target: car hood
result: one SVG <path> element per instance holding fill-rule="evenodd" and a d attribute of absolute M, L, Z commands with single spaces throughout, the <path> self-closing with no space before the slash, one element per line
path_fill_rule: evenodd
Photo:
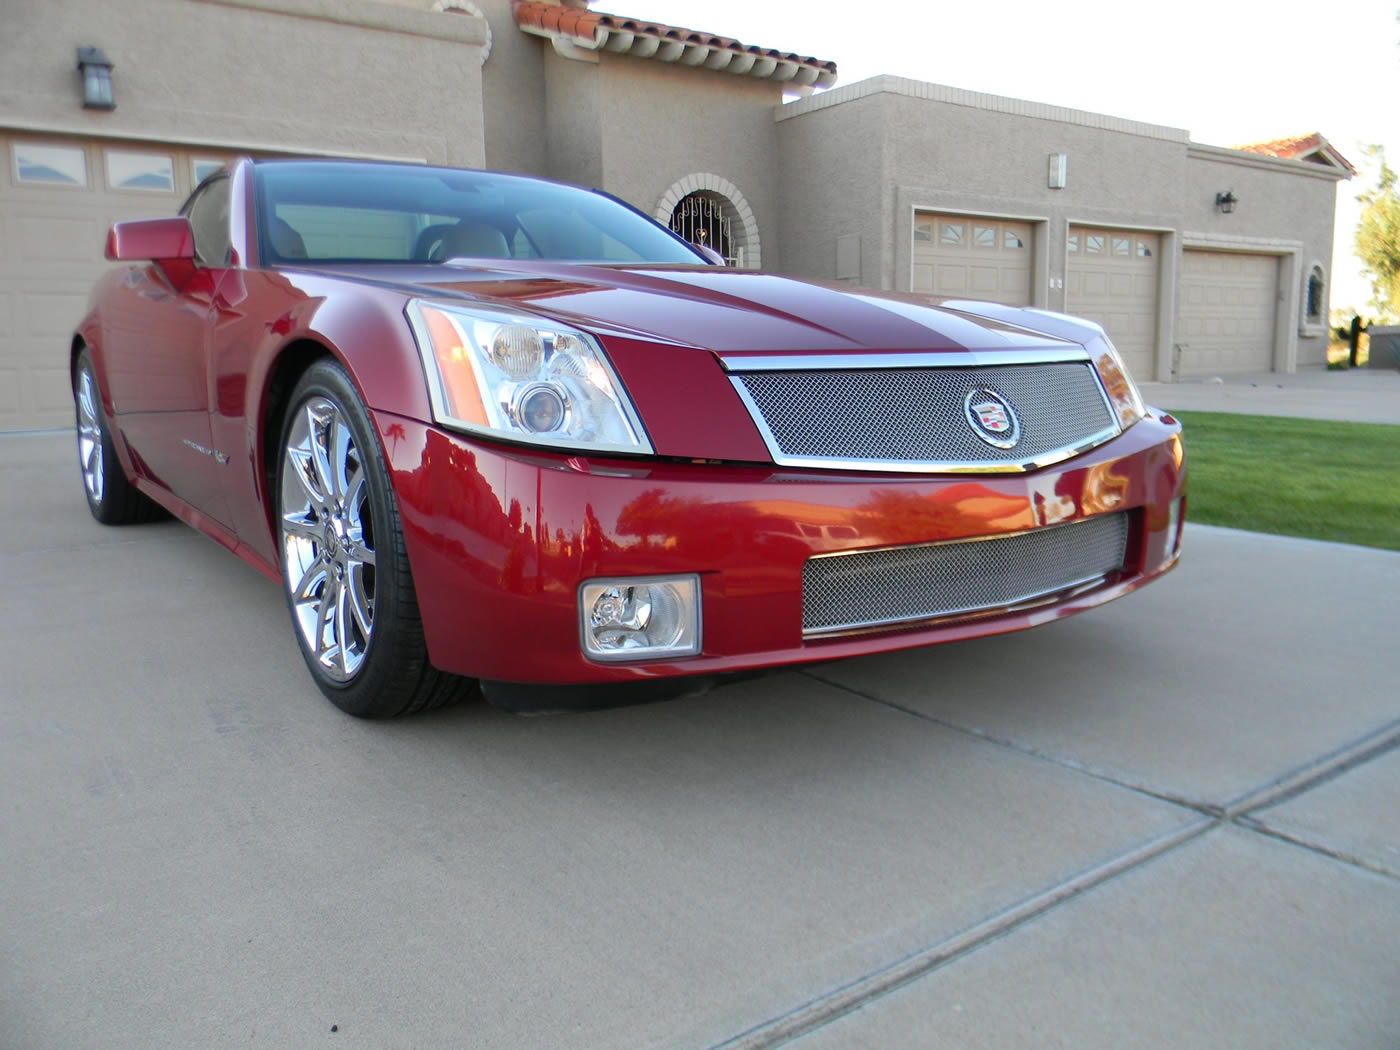
<path fill-rule="evenodd" d="M 774 275 L 704 266 L 627 266 L 495 261 L 476 264 L 405 265 L 316 267 L 319 273 L 437 302 L 461 301 L 526 312 L 598 335 L 658 454 L 676 458 L 768 462 L 771 454 L 729 377 L 745 356 L 800 356 L 794 367 L 812 367 L 812 358 L 878 354 L 883 368 L 893 354 L 990 353 L 1046 348 L 1060 350 L 1082 345 L 1085 334 L 1044 313 L 982 303 L 952 302 L 859 290 Z"/>
<path fill-rule="evenodd" d="M 776 275 L 703 266 L 620 266 L 521 261 L 473 265 L 460 263 L 420 266 L 341 266 L 316 268 L 339 278 L 398 288 L 409 295 L 444 300 L 463 299 L 528 310 L 607 336 L 618 336 L 730 354 L 788 352 L 822 353 L 995 350 L 1066 345 L 1067 339 L 1049 333 L 1033 312 L 1005 308 L 998 318 L 975 315 L 978 304 L 951 303 L 915 296 L 871 292 Z"/>

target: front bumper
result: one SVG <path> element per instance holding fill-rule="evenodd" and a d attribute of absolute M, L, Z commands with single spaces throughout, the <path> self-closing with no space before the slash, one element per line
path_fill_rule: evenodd
<path fill-rule="evenodd" d="M 1085 610 L 1134 590 L 1175 565 L 1180 526 L 1170 508 L 1184 494 L 1186 474 L 1178 423 L 1156 412 L 1092 453 L 1027 475 L 916 476 L 788 469 L 769 466 L 595 459 L 490 444 L 380 412 L 374 416 L 389 462 L 431 661 L 442 670 L 490 680 L 538 684 L 603 683 L 734 672 L 899 649 L 1023 629 Z M 803 565 L 816 554 L 1022 533 L 1109 513 L 1124 513 L 1129 524 L 1124 565 L 1089 588 L 1047 598 L 1045 604 L 923 623 L 813 637 L 803 634 Z M 584 581 L 604 577 L 690 575 L 701 577 L 703 645 L 698 655 L 639 664 L 592 661 L 581 652 L 577 590 Z"/>

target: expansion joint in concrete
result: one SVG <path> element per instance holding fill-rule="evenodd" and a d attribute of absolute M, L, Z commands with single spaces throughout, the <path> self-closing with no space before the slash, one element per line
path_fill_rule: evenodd
<path fill-rule="evenodd" d="M 1400 719 L 1396 719 L 1329 753 L 1289 771 L 1263 787 L 1252 790 L 1225 805 L 1223 814 L 1230 819 L 1258 809 L 1283 803 L 1378 757 L 1400 746 Z"/>
<path fill-rule="evenodd" d="M 1253 817 L 1246 816 L 1234 818 L 1233 823 L 1237 826 L 1293 846 L 1301 848 L 1328 858 L 1381 876 L 1400 881 L 1400 870 L 1393 870 L 1358 856 L 1317 843 L 1273 827 Z"/>
<path fill-rule="evenodd" d="M 715 1046 L 710 1050 L 768 1050 L 788 1043 L 857 1010 L 1006 935 L 1065 902 L 1162 855 L 1220 825 L 1220 821 L 1202 818 L 1147 842 L 1111 860 L 1022 901 L 945 940 L 852 981 Z"/>
<path fill-rule="evenodd" d="M 956 725 L 806 670 L 802 674 L 853 695 L 937 725 L 1078 772 L 1107 783 L 1193 811 L 1198 819 L 1020 902 L 940 942 L 855 979 L 714 1046 L 710 1050 L 769 1050 L 789 1043 L 863 1007 L 1004 936 L 1079 895 L 1139 867 L 1219 827 L 1229 825 L 1259 833 L 1387 877 L 1400 879 L 1399 875 L 1356 858 L 1280 832 L 1247 815 L 1251 811 L 1290 799 L 1400 746 L 1400 720 L 1396 720 L 1224 804 L 1195 801 L 1123 781 L 1070 760 L 1033 749 L 982 731 Z"/>
<path fill-rule="evenodd" d="M 981 729 L 959 725 L 927 714 L 916 709 L 860 690 L 841 682 L 832 680 L 808 670 L 799 672 L 815 680 L 842 690 L 857 698 L 884 706 L 945 729 L 1028 756 L 1150 798 L 1185 808 L 1213 819 L 1225 817 L 1223 807 L 1206 801 L 1192 799 L 1156 788 L 1126 780 L 1072 759 L 1024 745 Z"/>

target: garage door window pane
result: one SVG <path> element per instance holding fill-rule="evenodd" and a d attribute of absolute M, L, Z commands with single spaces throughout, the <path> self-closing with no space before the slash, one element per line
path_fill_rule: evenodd
<path fill-rule="evenodd" d="M 1152 250 L 1148 243 L 1144 241 L 1137 241 L 1137 256 L 1145 258 L 1150 258 L 1153 254 Z"/>
<path fill-rule="evenodd" d="M 37 183 L 54 185 L 87 186 L 85 155 L 83 148 L 20 143 L 13 144 L 13 151 L 16 180 L 21 183 Z"/>
<path fill-rule="evenodd" d="M 1105 237 L 1094 235 L 1086 235 L 1086 252 L 1090 254 L 1103 254 L 1105 246 Z"/>
<path fill-rule="evenodd" d="M 172 158 L 168 155 L 148 154 L 107 151 L 106 158 L 108 184 L 113 189 L 131 189 L 170 192 L 175 190 Z"/>
<path fill-rule="evenodd" d="M 1003 246 L 1009 249 L 1018 249 L 1023 247 L 1024 243 L 1021 237 L 1017 234 L 1009 230 L 1004 231 Z"/>
<path fill-rule="evenodd" d="M 929 223 L 916 223 L 914 229 L 914 239 L 917 241 L 923 241 L 927 242 L 932 240 L 932 225 Z"/>
<path fill-rule="evenodd" d="M 942 244 L 957 245 L 963 243 L 963 226 L 959 223 L 943 223 L 941 231 L 940 240 Z"/>
<path fill-rule="evenodd" d="M 1125 256 L 1130 255 L 1130 239 L 1121 237 L 1114 237 L 1112 240 L 1112 251 L 1114 255 Z"/>
<path fill-rule="evenodd" d="M 1077 253 L 1080 249 L 1079 238 L 1079 234 L 1070 234 L 1068 237 L 1068 251 L 1071 253 Z"/>
<path fill-rule="evenodd" d="M 206 178 L 218 170 L 224 164 L 221 160 L 196 158 L 191 161 L 194 186 L 199 185 Z"/>
<path fill-rule="evenodd" d="M 974 246 L 981 248 L 994 248 L 996 244 L 996 232 L 995 228 L 986 226 L 974 226 Z"/>

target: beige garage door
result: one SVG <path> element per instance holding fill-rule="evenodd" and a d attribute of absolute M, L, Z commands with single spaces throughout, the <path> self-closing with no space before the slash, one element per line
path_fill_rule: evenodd
<path fill-rule="evenodd" d="M 913 234 L 913 290 L 951 297 L 963 297 L 995 301 L 1013 305 L 1029 305 L 1031 301 L 1031 224 L 1022 222 L 919 212 L 915 216 Z"/>
<path fill-rule="evenodd" d="M 196 173 L 210 170 L 227 157 L 218 153 L 178 151 L 165 146 L 64 139 L 0 132 L 0 430 L 71 426 L 73 421 L 67 371 L 68 349 L 74 327 L 81 317 L 93 282 L 110 265 L 102 257 L 108 225 L 118 220 L 174 215 L 193 185 Z"/>
<path fill-rule="evenodd" d="M 1183 377 L 1272 370 L 1275 316 L 1278 290 L 1279 258 L 1267 255 L 1186 250 L 1183 254 L 1176 341 L 1180 347 L 1179 372 Z"/>
<path fill-rule="evenodd" d="M 1156 233 L 1071 226 L 1068 235 L 1068 260 L 1066 284 L 1066 312 L 1094 320 L 1102 325 L 1126 362 L 1134 379 L 1153 380 L 1155 375 L 1160 237 Z"/>

